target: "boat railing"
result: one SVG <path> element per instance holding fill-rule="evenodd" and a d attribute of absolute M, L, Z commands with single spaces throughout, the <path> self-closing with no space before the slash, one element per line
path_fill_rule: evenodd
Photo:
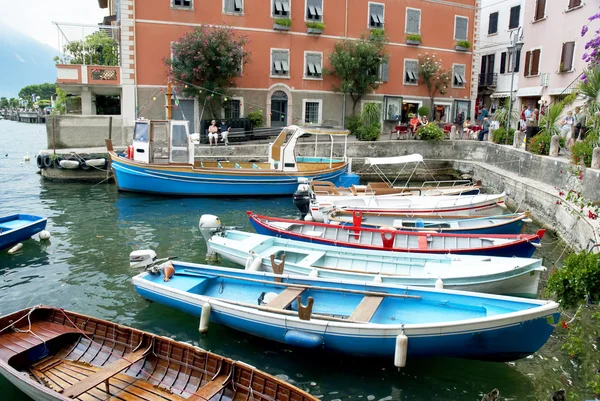
<path fill-rule="evenodd" d="M 452 187 L 459 186 L 471 186 L 472 184 L 473 183 L 469 180 L 433 180 L 429 181 L 424 181 L 421 187 L 423 188 L 428 187 L 435 187 L 437 188 L 441 186 L 448 186 Z"/>

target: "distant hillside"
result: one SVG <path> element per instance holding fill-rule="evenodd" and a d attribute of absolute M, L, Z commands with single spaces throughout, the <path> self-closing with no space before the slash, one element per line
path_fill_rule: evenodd
<path fill-rule="evenodd" d="M 56 81 L 56 70 L 53 58 L 59 54 L 57 50 L 13 29 L 6 25 L 0 23 L 0 97 L 16 97 L 21 88 L 30 84 L 34 84 L 48 82 L 52 83 Z"/>

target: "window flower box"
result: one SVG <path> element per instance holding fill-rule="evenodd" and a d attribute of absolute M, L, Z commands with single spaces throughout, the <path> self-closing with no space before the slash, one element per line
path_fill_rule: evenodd
<path fill-rule="evenodd" d="M 470 42 L 465 40 L 460 40 L 462 41 L 458 41 L 456 45 L 455 50 L 463 52 L 465 52 L 469 51 L 470 47 Z"/>
<path fill-rule="evenodd" d="M 417 46 L 421 44 L 421 35 L 417 34 L 411 34 L 406 36 L 406 44 L 410 45 Z"/>
<path fill-rule="evenodd" d="M 291 20 L 288 18 L 277 18 L 279 19 L 275 19 L 273 28 L 274 30 L 283 31 L 289 31 L 291 27 Z"/>

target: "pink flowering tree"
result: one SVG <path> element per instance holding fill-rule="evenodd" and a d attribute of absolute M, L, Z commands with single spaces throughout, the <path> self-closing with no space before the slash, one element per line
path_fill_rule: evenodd
<path fill-rule="evenodd" d="M 431 109 L 433 114 L 435 112 L 433 107 L 434 99 L 437 94 L 444 94 L 451 82 L 452 74 L 450 70 L 443 68 L 441 61 L 441 59 L 436 58 L 436 54 L 430 55 L 426 52 L 425 55 L 418 54 L 418 69 L 419 83 L 426 86 L 430 100 Z M 432 121 L 434 120 L 435 116 L 431 116 Z"/>
<path fill-rule="evenodd" d="M 250 53 L 243 48 L 248 42 L 247 37 L 238 34 L 232 29 L 225 27 L 212 27 L 202 26 L 194 29 L 172 44 L 172 58 L 165 58 L 165 64 L 171 68 L 170 77 L 175 84 L 185 96 L 196 97 L 207 97 L 211 100 L 207 103 L 213 117 L 217 117 L 215 113 L 215 102 L 228 95 L 228 89 L 235 86 L 235 77 L 240 75 L 242 66 L 250 61 Z"/>

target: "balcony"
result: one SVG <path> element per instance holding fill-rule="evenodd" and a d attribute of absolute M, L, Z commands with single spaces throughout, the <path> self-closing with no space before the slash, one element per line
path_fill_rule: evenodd
<path fill-rule="evenodd" d="M 480 87 L 485 86 L 497 86 L 498 73 L 486 73 L 484 74 L 480 73 L 478 79 L 478 84 Z"/>
<path fill-rule="evenodd" d="M 121 67 L 117 66 L 84 65 L 74 64 L 57 64 L 57 77 L 56 84 L 63 84 L 86 85 L 108 85 L 117 86 L 121 85 Z"/>

